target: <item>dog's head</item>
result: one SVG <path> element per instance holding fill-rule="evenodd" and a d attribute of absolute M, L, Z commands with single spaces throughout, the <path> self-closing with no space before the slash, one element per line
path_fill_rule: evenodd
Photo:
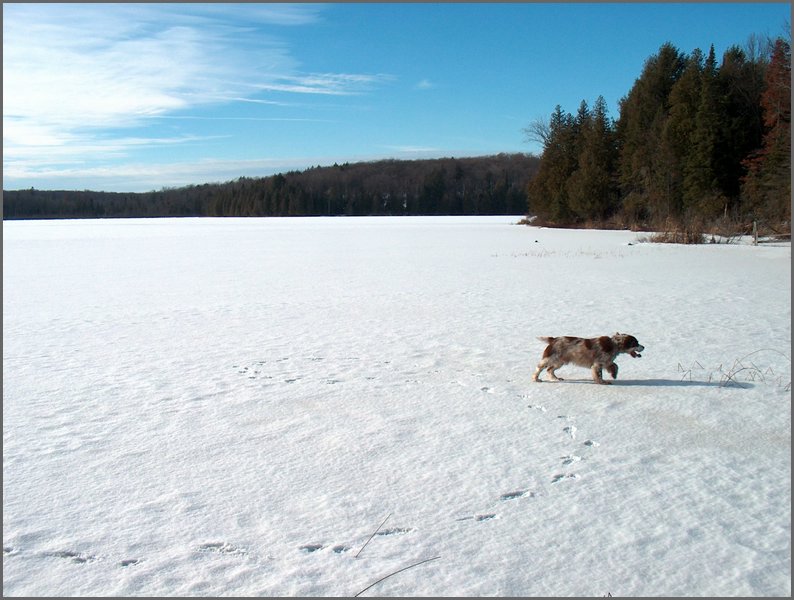
<path fill-rule="evenodd" d="M 640 352 L 644 351 L 644 345 L 643 347 L 633 335 L 617 333 L 611 338 L 621 353 L 629 353 L 632 357 L 637 358 L 641 357 Z"/>

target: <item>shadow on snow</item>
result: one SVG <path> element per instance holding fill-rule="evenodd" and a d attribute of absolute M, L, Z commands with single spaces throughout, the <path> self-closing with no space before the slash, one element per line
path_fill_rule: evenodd
<path fill-rule="evenodd" d="M 673 387 L 684 388 L 688 387 L 735 388 L 740 388 L 744 389 L 754 387 L 753 383 L 728 381 L 729 382 L 711 381 L 683 380 L 663 379 L 624 379 L 622 380 L 607 381 L 612 385 L 622 387 Z M 544 382 L 547 383 L 576 384 L 585 384 L 598 385 L 591 379 L 565 379 L 558 382 Z"/>

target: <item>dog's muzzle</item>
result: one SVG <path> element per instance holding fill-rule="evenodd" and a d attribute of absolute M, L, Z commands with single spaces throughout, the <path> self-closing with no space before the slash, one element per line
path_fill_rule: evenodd
<path fill-rule="evenodd" d="M 640 351 L 641 352 L 645 350 L 644 346 L 640 345 L 630 351 L 630 355 L 635 358 L 637 358 L 641 357 Z"/>

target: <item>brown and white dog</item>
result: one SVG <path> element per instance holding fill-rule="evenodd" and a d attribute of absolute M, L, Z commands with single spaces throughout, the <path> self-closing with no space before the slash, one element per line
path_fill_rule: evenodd
<path fill-rule="evenodd" d="M 613 337 L 603 336 L 595 338 L 584 338 L 568 336 L 554 337 L 539 337 L 538 339 L 548 344 L 533 376 L 533 381 L 541 381 L 539 377 L 542 371 L 546 369 L 552 381 L 558 381 L 562 379 L 555 375 L 555 370 L 569 363 L 591 368 L 593 380 L 599 384 L 606 384 L 611 383 L 603 380 L 603 369 L 610 373 L 613 379 L 617 378 L 618 366 L 613 362 L 620 353 L 627 353 L 636 358 L 640 357 L 644 348 L 635 337 L 627 334 L 616 333 Z"/>

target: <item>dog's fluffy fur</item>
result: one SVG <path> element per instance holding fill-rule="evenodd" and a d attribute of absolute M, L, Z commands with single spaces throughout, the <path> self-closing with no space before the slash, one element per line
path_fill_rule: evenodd
<path fill-rule="evenodd" d="M 545 369 L 552 381 L 558 381 L 562 379 L 555 375 L 555 370 L 568 363 L 591 368 L 593 380 L 599 384 L 609 384 L 603 378 L 603 372 L 605 368 L 614 380 L 617 376 L 618 366 L 613 362 L 620 353 L 627 353 L 636 359 L 644 349 L 635 337 L 627 334 L 616 333 L 613 337 L 603 336 L 595 338 L 584 338 L 568 336 L 554 337 L 543 337 L 537 338 L 548 344 L 533 376 L 533 381 L 541 381 L 540 374 Z"/>

